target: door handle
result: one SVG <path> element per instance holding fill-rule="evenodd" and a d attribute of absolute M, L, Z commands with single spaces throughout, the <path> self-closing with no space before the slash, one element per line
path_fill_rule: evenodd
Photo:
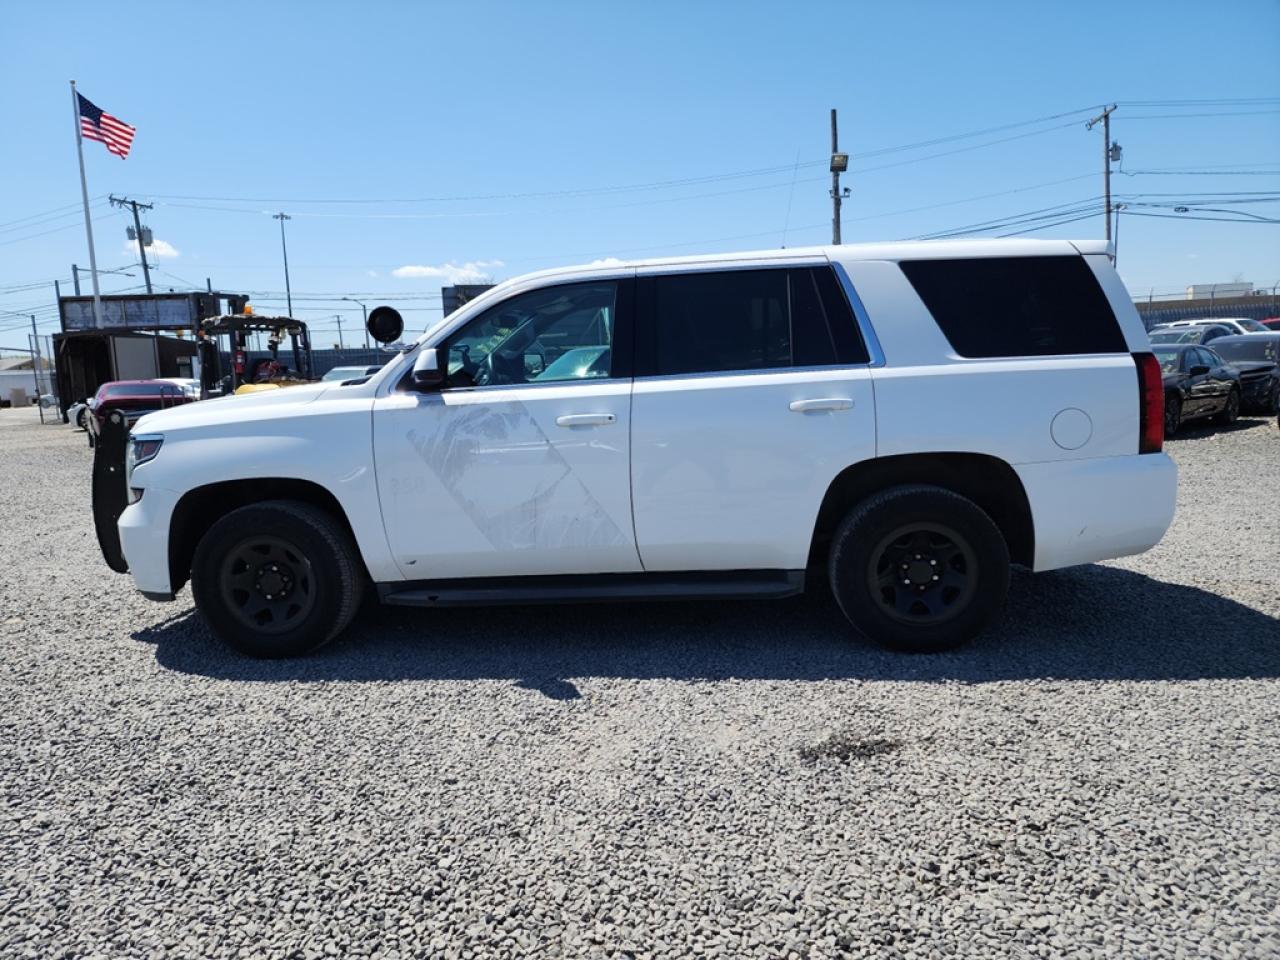
<path fill-rule="evenodd" d="M 556 418 L 557 425 L 563 427 L 570 427 L 604 425 L 615 422 L 616 418 L 613 413 L 590 413 L 586 414 L 563 415 Z"/>
<path fill-rule="evenodd" d="M 838 397 L 832 398 L 821 398 L 790 401 L 789 410 L 796 412 L 811 412 L 844 410 L 851 409 L 854 405 L 852 398 Z"/>

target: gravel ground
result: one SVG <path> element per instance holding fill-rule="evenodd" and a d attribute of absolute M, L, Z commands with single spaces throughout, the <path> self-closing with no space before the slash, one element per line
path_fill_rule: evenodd
<path fill-rule="evenodd" d="M 1280 954 L 1280 479 L 1280 441 L 1274 421 L 1244 421 L 1232 431 L 1196 431 L 1169 445 L 1183 472 L 1178 517 L 1165 541 L 1145 557 L 1016 579 L 1003 626 L 962 653 L 910 658 L 850 642 L 829 599 L 450 611 L 370 611 L 345 640 L 306 660 L 271 664 L 242 660 L 215 645 L 191 610 L 187 590 L 171 605 L 150 604 L 102 564 L 91 529 L 84 436 L 62 426 L 41 427 L 27 410 L 0 412 L 0 555 L 10 570 L 0 584 L 0 952 L 4 957 L 926 957 L 1274 957 Z"/>

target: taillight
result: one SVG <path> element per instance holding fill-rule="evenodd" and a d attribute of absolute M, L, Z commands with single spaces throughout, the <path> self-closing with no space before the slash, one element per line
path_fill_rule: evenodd
<path fill-rule="evenodd" d="M 1164 396 L 1163 381 L 1160 364 L 1156 357 L 1151 352 L 1133 353 L 1137 369 L 1139 388 L 1140 412 L 1139 453 L 1155 453 L 1162 451 L 1164 434 Z"/>

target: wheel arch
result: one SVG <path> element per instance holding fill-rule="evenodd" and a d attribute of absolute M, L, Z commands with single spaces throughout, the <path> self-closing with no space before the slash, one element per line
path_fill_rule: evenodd
<path fill-rule="evenodd" d="M 962 452 L 934 452 L 873 458 L 848 466 L 833 479 L 824 497 L 816 518 L 809 556 L 809 567 L 825 565 L 827 549 L 837 526 L 852 507 L 875 492 L 889 487 L 914 483 L 928 484 L 948 489 L 973 501 L 992 518 L 1006 541 L 1012 561 L 1029 567 L 1033 564 L 1035 551 L 1034 522 L 1028 497 L 1020 479 L 1010 464 L 992 455 Z"/>
<path fill-rule="evenodd" d="M 274 477 L 233 480 L 207 484 L 188 491 L 179 499 L 171 516 L 169 531 L 168 560 L 171 589 L 175 593 L 188 581 L 196 545 L 213 524 L 228 513 L 241 507 L 270 500 L 293 500 L 310 504 L 328 513 L 341 523 L 353 542 L 358 544 L 354 529 L 345 511 L 335 496 L 323 486 L 313 481 L 294 478 Z"/>

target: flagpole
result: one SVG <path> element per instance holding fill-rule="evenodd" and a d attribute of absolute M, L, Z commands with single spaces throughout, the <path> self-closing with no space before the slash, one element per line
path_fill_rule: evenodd
<path fill-rule="evenodd" d="M 81 187 L 93 290 L 93 312 L 95 328 L 103 328 L 98 276 L 96 268 L 96 256 L 90 214 L 83 152 L 79 103 L 74 79 L 70 80 L 75 131 L 79 164 Z"/>

